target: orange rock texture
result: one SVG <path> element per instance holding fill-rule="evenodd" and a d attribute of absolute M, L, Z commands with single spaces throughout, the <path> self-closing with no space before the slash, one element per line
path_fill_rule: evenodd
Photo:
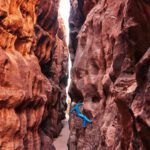
<path fill-rule="evenodd" d="M 61 18 L 58 18 L 58 1 L 46 0 L 0 0 L 0 149 L 3 150 L 51 150 L 55 148 L 52 145 L 53 137 L 57 137 L 62 127 L 61 121 L 64 117 L 65 103 L 65 90 L 67 78 L 67 62 L 68 52 L 65 41 L 64 27 Z"/>
<path fill-rule="evenodd" d="M 70 150 L 149 150 L 150 148 L 150 90 L 150 27 L 150 0 L 123 0 L 119 1 L 113 0 L 105 0 L 93 1 L 83 0 L 79 1 L 73 0 L 71 2 L 72 8 L 70 18 L 70 34 L 71 38 L 70 43 L 70 51 L 72 55 L 73 68 L 72 69 L 72 82 L 70 88 L 70 95 L 75 102 L 85 102 L 81 109 L 83 114 L 84 114 L 93 121 L 93 124 L 88 124 L 86 129 L 83 129 L 82 125 L 82 121 L 73 114 L 71 114 L 70 125 L 70 138 L 68 142 Z M 76 39 L 76 43 L 72 42 Z"/>

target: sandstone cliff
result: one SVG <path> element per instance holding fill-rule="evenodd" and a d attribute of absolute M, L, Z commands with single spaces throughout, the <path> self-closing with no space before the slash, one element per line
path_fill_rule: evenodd
<path fill-rule="evenodd" d="M 55 1 L 44 0 L 39 3 L 39 7 L 37 10 L 37 24 L 35 25 L 35 29 L 37 42 L 36 46 L 35 53 L 39 60 L 42 70 L 42 71 L 49 80 L 52 86 L 52 94 L 50 98 L 50 102 L 48 103 L 46 112 L 45 113 L 46 117 L 45 120 L 42 125 L 42 128 L 44 128 L 44 132 L 49 135 L 53 135 L 53 137 L 57 137 L 62 127 L 61 120 L 65 117 L 64 113 L 63 113 L 66 107 L 66 105 L 65 101 L 66 97 L 65 88 L 67 84 L 67 75 L 68 77 L 67 70 L 68 50 L 65 42 L 65 38 L 64 27 L 62 19 L 56 16 L 58 16 L 58 3 L 59 2 Z"/>
<path fill-rule="evenodd" d="M 76 38 L 81 28 L 81 27 L 83 24 L 87 15 L 92 8 L 93 7 L 97 4 L 98 0 L 85 0 L 87 1 L 81 0 L 71 0 L 70 4 L 71 4 L 70 16 L 69 20 L 70 34 L 70 43 L 69 47 L 71 59 L 72 62 L 74 62 L 74 60 L 75 56 L 78 43 L 78 42 L 77 38 Z"/>
<path fill-rule="evenodd" d="M 65 90 L 67 75 L 67 61 L 68 53 L 64 38 L 65 38 L 64 29 L 62 21 L 58 16 L 58 1 L 46 0 L 4 0 L 0 0 L 0 150 L 21 150 L 25 149 L 32 150 L 51 150 L 55 148 L 52 145 L 53 137 L 57 137 L 62 127 L 61 121 L 64 117 L 65 103 Z"/>
<path fill-rule="evenodd" d="M 70 125 L 70 138 L 68 142 L 70 150 L 141 150 L 150 149 L 150 107 L 149 103 L 150 95 L 150 48 L 150 2 L 147 0 L 124 0 L 120 1 L 112 0 L 105 0 L 93 1 L 83 0 L 81 1 L 71 0 L 72 9 L 70 19 L 70 25 L 71 29 L 70 34 L 71 38 L 70 43 L 70 50 L 72 54 L 73 67 L 72 72 L 72 82 L 70 88 L 70 95 L 75 102 L 84 101 L 82 112 L 92 120 L 94 124 L 88 124 L 87 128 L 83 129 L 81 120 L 76 118 L 75 114 L 71 114 Z M 72 42 L 76 39 L 76 43 Z"/>

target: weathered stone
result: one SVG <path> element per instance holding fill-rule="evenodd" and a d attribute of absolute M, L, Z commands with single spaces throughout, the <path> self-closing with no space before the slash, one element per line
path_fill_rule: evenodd
<path fill-rule="evenodd" d="M 52 145 L 53 137 L 58 135 L 62 127 L 61 121 L 64 117 L 65 103 L 65 91 L 67 75 L 67 62 L 68 52 L 64 38 L 65 38 L 63 25 L 57 15 L 59 1 L 46 0 L 48 1 L 40 0 L 41 1 L 33 0 L 0 0 L 0 150 L 21 150 L 25 149 L 32 150 L 38 150 L 42 149 L 47 150 L 51 150 L 55 148 Z M 45 15 L 45 17 L 40 18 L 40 13 L 44 13 L 48 9 L 50 16 Z M 36 29 L 39 29 L 41 36 L 38 34 Z M 56 91 L 56 97 L 52 96 Z M 51 75 L 53 71 L 56 75 Z M 37 14 L 35 13 L 35 9 L 37 9 Z M 46 64 L 50 62 L 50 66 Z M 51 131 L 52 128 L 54 132 Z M 52 10 L 55 9 L 55 12 Z"/>
<path fill-rule="evenodd" d="M 72 150 L 76 149 L 81 150 L 98 150 L 113 149 L 118 150 L 122 149 L 126 150 L 131 149 L 149 149 L 149 132 L 150 128 L 149 119 L 150 112 L 148 111 L 150 107 L 148 103 L 149 94 L 149 76 L 150 58 L 148 49 L 150 46 L 150 24 L 149 20 L 150 16 L 150 5 L 146 2 L 141 0 L 137 1 L 133 0 L 125 0 L 121 1 L 109 0 L 99 0 L 99 2 L 94 4 L 92 10 L 90 5 L 85 6 L 89 1 L 84 0 L 80 7 L 84 8 L 80 14 L 74 10 L 74 5 L 72 5 L 74 13 L 70 15 L 70 20 L 78 19 L 75 21 L 80 23 L 79 33 L 75 32 L 78 38 L 76 47 L 72 58 L 75 58 L 72 71 L 72 82 L 70 88 L 70 95 L 75 102 L 83 101 L 84 103 L 82 112 L 94 121 L 84 131 L 82 128 L 82 122 L 76 121 L 76 116 L 71 115 L 70 124 L 70 128 L 71 132 L 69 142 L 69 148 Z M 84 24 L 80 16 L 85 16 Z M 71 38 L 74 38 L 71 29 Z M 76 1 L 72 1 L 72 3 L 77 5 Z M 72 39 L 71 42 L 71 49 L 72 47 Z"/>
<path fill-rule="evenodd" d="M 51 94 L 46 106 L 44 114 L 44 120 L 41 125 L 41 127 L 44 131 L 45 135 L 45 141 L 49 137 L 53 138 L 58 136 L 62 128 L 61 120 L 65 118 L 65 114 L 64 112 L 66 108 L 66 93 L 65 89 L 67 85 L 68 72 L 67 68 L 68 64 L 68 49 L 65 40 L 65 30 L 64 25 L 62 20 L 58 15 L 58 1 L 41 0 L 39 4 L 39 6 L 36 12 L 38 16 L 37 20 L 37 24 L 35 25 L 35 29 L 37 42 L 35 48 L 35 53 L 39 60 L 42 71 L 49 80 L 52 86 L 52 94 Z"/>

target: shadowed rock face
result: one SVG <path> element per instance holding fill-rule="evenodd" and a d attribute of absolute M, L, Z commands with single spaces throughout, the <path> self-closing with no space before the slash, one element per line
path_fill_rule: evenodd
<path fill-rule="evenodd" d="M 37 41 L 36 44 L 35 53 L 39 60 L 42 71 L 44 74 L 49 80 L 52 86 L 52 93 L 48 102 L 46 106 L 44 116 L 44 120 L 41 125 L 42 130 L 43 129 L 45 136 L 53 137 L 57 137 L 59 134 L 62 128 L 61 120 L 65 118 L 65 116 L 64 112 L 66 108 L 66 103 L 65 101 L 66 97 L 66 93 L 65 88 L 67 85 L 68 72 L 67 70 L 68 54 L 68 50 L 65 41 L 65 35 L 64 31 L 65 31 L 62 19 L 57 17 L 58 15 L 58 1 L 41 0 L 38 8 L 36 11 L 38 17 L 37 19 L 37 23 L 35 26 L 36 37 Z M 47 147 L 47 140 L 41 142 L 45 146 L 41 147 L 45 150 L 45 147 Z"/>
<path fill-rule="evenodd" d="M 78 43 L 77 36 L 81 28 L 81 27 L 83 24 L 88 13 L 97 2 L 99 0 L 86 0 L 88 1 L 80 0 L 72 0 L 70 1 L 71 5 L 70 16 L 69 20 L 70 34 L 70 44 L 69 49 L 70 51 L 71 61 L 74 62 L 75 56 L 76 51 Z"/>
<path fill-rule="evenodd" d="M 149 76 L 150 66 L 150 50 L 148 50 L 150 46 L 150 24 L 149 20 L 150 16 L 150 2 L 142 0 L 137 1 L 133 0 L 124 0 L 120 1 L 110 0 L 101 0 L 91 9 L 91 5 L 84 6 L 89 2 L 84 0 L 82 7 L 84 11 L 80 14 L 85 17 L 84 23 L 77 33 L 77 48 L 74 52 L 74 60 L 72 72 L 72 82 L 70 88 L 70 95 L 75 102 L 84 101 L 82 112 L 92 120 L 94 124 L 89 124 L 85 130 L 83 129 L 81 120 L 76 118 L 75 114 L 71 114 L 70 125 L 71 134 L 68 142 L 70 150 L 74 150 L 76 149 L 81 150 L 85 149 L 92 150 L 113 150 L 111 149 L 119 150 L 138 149 L 142 150 L 146 149 L 150 149 L 149 145 L 150 141 L 150 117 L 149 94 L 150 90 L 149 86 L 150 74 Z M 79 19 L 77 22 L 82 22 L 79 17 L 77 11 L 75 17 L 72 13 L 69 20 Z M 77 4 L 76 0 L 71 2 L 76 4 Z M 87 11 L 89 6 L 91 10 Z M 72 29 L 70 35 L 72 37 Z M 71 41 L 70 40 L 72 46 L 72 40 Z"/>
<path fill-rule="evenodd" d="M 67 75 L 67 63 L 68 51 L 64 39 L 65 37 L 63 24 L 61 19 L 57 17 L 58 5 L 58 1 L 40 0 L 42 1 L 32 0 L 0 0 L 0 149 L 5 150 L 21 150 L 25 149 L 30 150 L 51 150 L 55 148 L 52 145 L 53 137 L 58 136 L 62 126 L 60 122 L 64 118 L 65 102 L 65 90 Z"/>

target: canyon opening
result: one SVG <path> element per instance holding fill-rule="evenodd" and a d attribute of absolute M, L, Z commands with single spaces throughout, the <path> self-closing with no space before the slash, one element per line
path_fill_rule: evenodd
<path fill-rule="evenodd" d="M 150 150 L 150 144 L 150 59 L 150 0 L 124 0 L 120 1 L 112 0 L 0 0 L 0 150 Z"/>

